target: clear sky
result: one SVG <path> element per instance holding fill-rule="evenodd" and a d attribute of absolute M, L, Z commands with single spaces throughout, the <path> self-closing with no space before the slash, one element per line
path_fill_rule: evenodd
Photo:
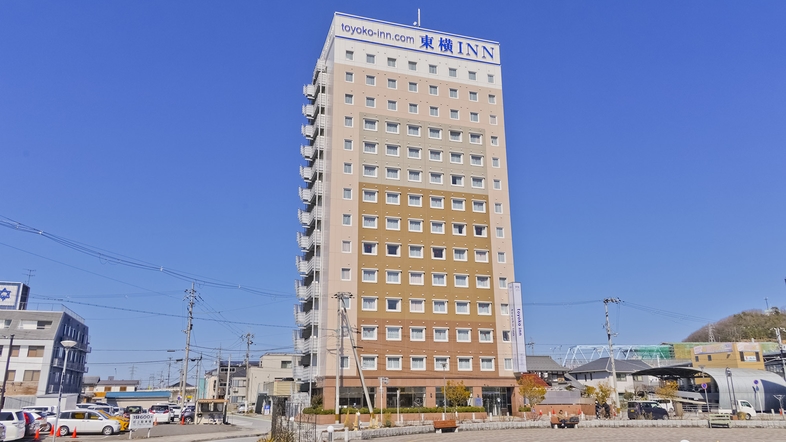
<path fill-rule="evenodd" d="M 618 343 L 649 344 L 680 340 L 702 325 L 742 310 L 786 305 L 786 35 L 784 2 L 665 1 L 423 2 L 98 1 L 52 2 L 0 1 L 0 216 L 103 251 L 254 291 L 199 285 L 193 341 L 213 365 L 219 345 L 237 361 L 245 348 L 239 335 L 253 333 L 252 357 L 292 348 L 298 196 L 302 86 L 309 80 L 335 10 L 410 25 L 421 6 L 423 27 L 499 41 L 501 48 L 516 276 L 523 284 L 527 338 L 537 354 L 564 355 L 570 345 L 605 343 L 603 297 L 618 297 L 627 303 L 610 309 Z M 31 268 L 32 306 L 67 297 L 66 305 L 87 319 L 91 332 L 90 375 L 129 377 L 158 381 L 167 370 L 164 360 L 183 357 L 187 280 L 81 253 L 44 236 L 0 227 L 0 280 L 25 281 Z M 640 306 L 676 313 L 653 314 Z"/>

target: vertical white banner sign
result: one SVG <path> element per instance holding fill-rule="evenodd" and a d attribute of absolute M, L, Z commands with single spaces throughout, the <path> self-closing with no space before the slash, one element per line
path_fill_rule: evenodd
<path fill-rule="evenodd" d="M 526 352 L 526 342 L 524 329 L 523 304 L 521 294 L 521 283 L 514 282 L 509 284 L 509 312 L 511 321 L 512 343 L 514 371 L 519 373 L 527 371 Z"/>

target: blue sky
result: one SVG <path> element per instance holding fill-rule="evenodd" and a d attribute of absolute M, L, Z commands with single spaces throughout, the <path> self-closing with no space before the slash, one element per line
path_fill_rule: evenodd
<path fill-rule="evenodd" d="M 238 360 L 245 348 L 239 335 L 255 333 L 252 355 L 290 348 L 293 316 L 297 218 L 302 87 L 309 79 L 335 10 L 410 25 L 421 5 L 423 27 L 499 41 L 501 45 L 516 276 L 523 284 L 527 334 L 537 353 L 563 354 L 570 345 L 604 343 L 602 298 L 615 296 L 630 304 L 611 308 L 617 343 L 646 344 L 680 340 L 702 325 L 702 320 L 648 313 L 634 307 L 640 305 L 714 321 L 741 310 L 785 305 L 786 191 L 786 33 L 783 2 L 628 2 L 624 1 L 478 2 L 226 2 L 184 1 L 52 2 L 2 1 L 0 5 L 0 216 L 106 251 L 189 274 L 253 288 L 255 293 L 200 285 L 196 315 L 230 322 L 195 321 L 194 342 L 213 361 L 219 346 Z M 132 363 L 137 380 L 166 375 L 165 359 L 182 357 L 184 338 L 187 281 L 89 256 L 40 236 L 0 227 L 0 280 L 25 281 L 31 268 L 32 304 L 68 297 L 67 306 L 88 319 L 92 337 L 90 375 L 129 377 Z M 104 309 L 85 303 L 133 310 Z"/>

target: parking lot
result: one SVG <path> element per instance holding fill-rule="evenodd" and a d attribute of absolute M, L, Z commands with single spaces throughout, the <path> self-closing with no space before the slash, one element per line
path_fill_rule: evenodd
<path fill-rule="evenodd" d="M 188 441 L 197 440 L 215 440 L 225 438 L 232 438 L 240 436 L 259 433 L 259 431 L 251 428 L 232 425 L 187 425 L 165 424 L 153 427 L 150 432 L 150 438 L 157 438 L 166 437 L 166 439 Z M 70 436 L 58 437 L 59 441 L 73 441 L 77 440 L 88 441 L 107 440 L 105 441 L 124 440 L 129 440 L 129 432 L 108 436 L 96 434 L 80 434 L 77 428 L 77 438 L 73 440 Z M 131 439 L 143 439 L 147 437 L 147 430 L 139 430 L 131 433 Z M 52 436 L 41 434 L 40 440 L 51 440 Z M 34 438 L 27 438 L 26 441 L 32 441 Z"/>

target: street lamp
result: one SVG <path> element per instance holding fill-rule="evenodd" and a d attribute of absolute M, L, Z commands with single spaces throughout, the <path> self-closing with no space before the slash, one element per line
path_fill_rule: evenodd
<path fill-rule="evenodd" d="M 727 387 L 730 382 L 730 390 L 729 394 L 732 408 L 732 414 L 735 415 L 737 414 L 736 393 L 734 390 L 733 378 L 732 377 L 732 372 L 730 368 L 726 367 L 725 371 L 727 379 Z"/>
<path fill-rule="evenodd" d="M 70 349 L 76 346 L 78 342 L 71 340 L 64 340 L 59 343 L 65 348 L 65 357 L 63 361 L 63 366 L 62 370 L 59 384 L 58 401 L 55 422 L 55 432 L 53 438 L 53 442 L 56 442 L 59 431 L 59 418 L 61 411 L 62 392 L 68 357 Z"/>
<path fill-rule="evenodd" d="M 446 385 L 446 377 L 445 373 L 447 366 L 447 359 L 446 361 L 441 363 L 443 371 L 443 413 L 446 413 L 447 400 Z"/>

